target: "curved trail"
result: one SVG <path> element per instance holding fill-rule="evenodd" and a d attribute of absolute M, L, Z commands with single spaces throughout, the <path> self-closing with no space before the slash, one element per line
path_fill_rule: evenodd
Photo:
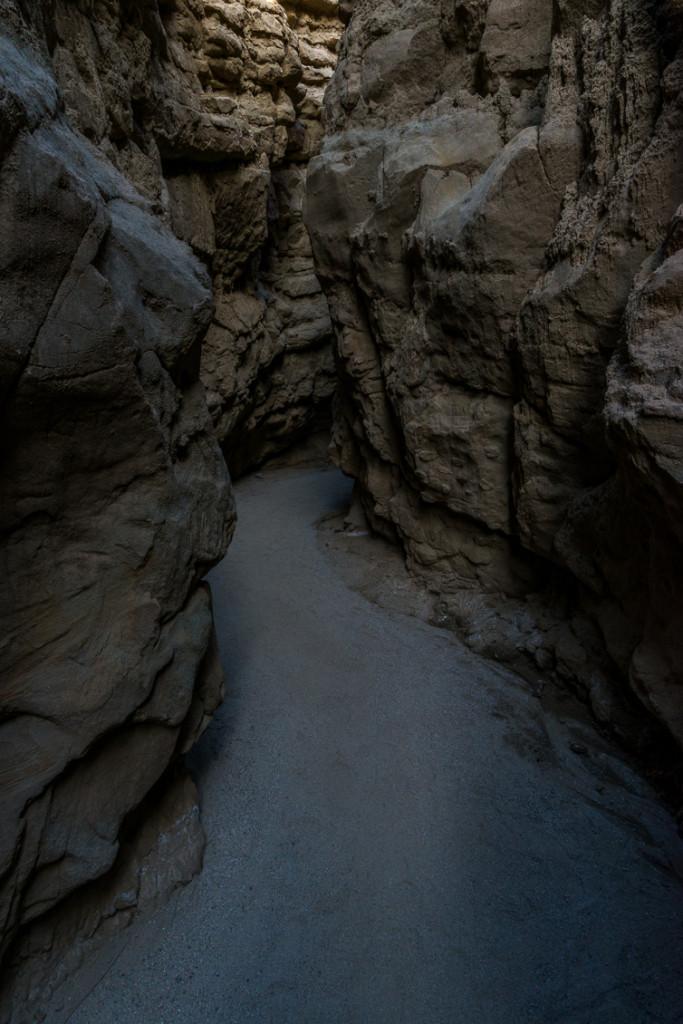
<path fill-rule="evenodd" d="M 228 557 L 211 575 L 219 637 L 229 685 L 229 698 L 191 758 L 209 839 L 203 874 L 173 897 L 162 928 L 136 923 L 116 964 L 70 1018 L 71 1024 L 475 1024 L 673 1024 L 683 1021 L 683 894 L 669 863 L 677 848 L 670 820 L 639 784 L 597 783 L 577 755 L 563 749 L 563 733 L 539 718 L 538 703 L 512 675 L 471 654 L 452 635 L 371 604 L 347 587 L 316 543 L 315 520 L 348 499 L 350 484 L 335 471 L 289 471 L 248 478 L 237 486 L 240 523 Z"/>

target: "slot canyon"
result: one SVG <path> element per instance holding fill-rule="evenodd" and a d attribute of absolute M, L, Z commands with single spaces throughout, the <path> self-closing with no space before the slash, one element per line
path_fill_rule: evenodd
<path fill-rule="evenodd" d="M 683 4 L 677 0 L 0 0 L 0 553 L 0 1024 L 524 1024 L 681 1024 L 683 1020 L 683 193 Z"/>

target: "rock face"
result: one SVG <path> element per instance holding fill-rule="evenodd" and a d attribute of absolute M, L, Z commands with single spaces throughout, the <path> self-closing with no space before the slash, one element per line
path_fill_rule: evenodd
<path fill-rule="evenodd" d="M 336 3 L 302 0 L 282 5 L 275 0 L 176 0 L 138 4 L 56 0 L 54 64 L 72 123 L 83 132 L 154 206 L 157 216 L 194 250 L 211 275 L 217 308 L 203 350 L 201 373 L 218 436 L 233 476 L 288 446 L 304 434 L 329 421 L 334 382 L 329 310 L 313 271 L 311 247 L 301 217 L 306 161 L 318 150 L 322 133 L 320 117 L 324 88 L 333 72 L 341 28 Z"/>
<path fill-rule="evenodd" d="M 0 363 L 2 433 L 1 716 L 0 930 L 4 949 L 18 928 L 42 914 L 83 884 L 108 872 L 118 855 L 121 826 L 175 759 L 192 745 L 222 698 L 224 685 L 212 619 L 210 590 L 200 577 L 225 553 L 235 519 L 227 469 L 215 438 L 198 369 L 201 343 L 215 311 L 206 268 L 161 224 L 151 205 L 67 119 L 49 56 L 50 22 L 38 3 L 29 16 L 10 0 L 0 6 L 2 161 L 0 165 L 2 337 Z M 194 804 L 187 786 L 181 816 Z"/>
<path fill-rule="evenodd" d="M 323 151 L 309 166 L 306 220 L 334 324 L 340 384 L 335 406 L 333 453 L 340 467 L 358 479 L 361 501 L 374 528 L 404 543 L 409 564 L 441 598 L 441 619 L 457 621 L 478 650 L 485 622 L 507 615 L 513 650 L 526 652 L 534 671 L 557 671 L 590 697 L 597 717 L 641 747 L 652 730 L 637 725 L 639 701 L 683 743 L 683 699 L 680 646 L 683 470 L 680 298 L 683 113 L 680 15 L 675 7 L 632 0 L 558 0 L 357 0 L 325 102 Z"/>
<path fill-rule="evenodd" d="M 195 791 L 176 763 L 205 727 L 224 692 L 208 587 L 200 578 L 226 551 L 235 520 L 229 477 L 215 434 L 236 473 L 282 449 L 328 419 L 334 383 L 329 310 L 317 280 L 302 215 L 306 160 L 320 147 L 322 94 L 336 62 L 337 4 L 325 0 L 224 2 L 220 0 L 19 2 L 0 0 L 0 177 L 3 340 L 0 355 L 2 430 L 2 732 L 0 872 L 3 949 L 17 931 L 78 888 L 118 867 L 98 892 L 117 912 L 154 893 L 157 874 L 189 877 L 202 859 Z M 150 824 L 132 814 L 152 788 L 166 849 L 188 836 L 187 868 L 154 867 Z M 79 907 L 73 904 L 69 928 L 78 931 Z"/>
<path fill-rule="evenodd" d="M 224 692 L 208 587 L 200 578 L 226 551 L 235 520 L 229 477 L 215 434 L 237 473 L 279 450 L 328 419 L 334 377 L 328 306 L 312 270 L 312 252 L 301 214 L 306 162 L 320 145 L 322 92 L 333 71 L 340 28 L 336 3 L 199 0 L 36 3 L 0 0 L 0 180 L 3 335 L 0 368 L 2 431 L 2 805 L 0 926 L 4 949 L 18 930 L 94 879 L 108 878 L 84 900 L 100 900 L 98 921 L 190 876 L 201 861 L 202 841 L 194 790 L 177 763 L 205 727 Z M 161 840 L 138 809 L 152 787 Z M 76 902 L 68 913 L 70 934 L 82 931 L 83 907 Z M 153 864 L 158 844 L 181 852 Z"/>

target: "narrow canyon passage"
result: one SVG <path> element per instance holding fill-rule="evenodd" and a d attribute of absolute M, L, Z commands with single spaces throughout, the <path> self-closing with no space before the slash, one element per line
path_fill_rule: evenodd
<path fill-rule="evenodd" d="M 571 751 L 572 723 L 542 721 L 538 702 L 513 675 L 470 653 L 452 635 L 370 603 L 348 588 L 316 539 L 316 520 L 348 500 L 350 483 L 335 470 L 287 470 L 246 478 L 236 486 L 240 522 L 227 558 L 211 575 L 218 633 L 229 686 L 228 699 L 189 760 L 199 786 L 208 841 L 204 871 L 151 920 L 140 918 L 111 946 L 119 956 L 83 1001 L 96 975 L 77 975 L 61 1012 L 47 1018 L 77 1024 L 223 1024 L 252 1021 L 262 1024 L 571 1024 L 674 1024 L 683 1020 L 683 892 L 669 861 L 678 849 L 671 820 L 640 780 L 610 753 L 591 746 L 591 757 Z M 585 765 L 603 767 L 602 782 Z"/>
<path fill-rule="evenodd" d="M 0 1024 L 683 1024 L 683 310 L 683 0 L 0 0 L 0 880 Z"/>

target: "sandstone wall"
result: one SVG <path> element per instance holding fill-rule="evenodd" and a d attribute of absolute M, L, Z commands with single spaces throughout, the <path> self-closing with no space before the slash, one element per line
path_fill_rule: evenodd
<path fill-rule="evenodd" d="M 56 0 L 54 64 L 72 123 L 86 135 L 154 206 L 158 217 L 191 247 L 210 272 L 217 308 L 203 351 L 201 375 L 207 387 L 210 413 L 233 476 L 288 446 L 301 435 L 329 421 L 334 382 L 329 311 L 313 271 L 310 244 L 301 220 L 305 163 L 320 148 L 322 94 L 334 68 L 341 25 L 331 0 L 301 0 L 283 5 L 274 0 L 175 0 L 146 3 Z"/>
<path fill-rule="evenodd" d="M 48 50 L 55 37 L 47 6 L 33 5 L 30 12 L 6 0 L 0 6 L 0 160 L 1 446 L 0 694 L 0 929 L 3 950 L 18 928 L 42 914 L 86 882 L 109 871 L 118 854 L 122 826 L 171 763 L 194 743 L 222 698 L 224 683 L 212 619 L 210 590 L 200 577 L 225 553 L 234 523 L 232 492 L 198 375 L 201 342 L 215 312 L 208 275 L 203 265 L 162 225 L 152 206 L 67 119 Z M 196 794 L 185 786 L 176 821 L 195 814 Z M 140 883 L 138 870 L 127 897 L 134 904 Z M 201 835 L 195 828 L 189 839 L 201 846 Z"/>
<path fill-rule="evenodd" d="M 364 508 L 374 528 L 404 543 L 410 567 L 440 596 L 439 619 L 460 629 L 474 648 L 509 661 L 523 655 L 531 673 L 557 672 L 590 698 L 599 719 L 642 748 L 654 734 L 643 718 L 642 705 L 683 742 L 681 631 L 683 452 L 679 437 L 683 412 L 679 280 L 683 178 L 681 16 L 674 5 L 632 0 L 357 0 L 325 104 L 326 142 L 309 167 L 306 221 L 312 236 L 317 268 L 331 306 L 341 384 L 335 401 L 334 450 L 338 465 L 357 478 Z"/>
<path fill-rule="evenodd" d="M 204 573 L 225 553 L 235 521 L 229 478 L 216 438 L 238 473 L 328 421 L 334 382 L 329 309 L 312 269 L 312 253 L 301 213 L 307 160 L 320 147 L 322 93 L 333 72 L 341 26 L 332 0 L 224 2 L 220 0 L 58 0 L 30 5 L 0 0 L 0 151 L 2 359 L 2 708 L 0 926 L 4 949 L 17 930 L 117 863 L 116 872 L 91 895 L 97 918 L 117 913 L 198 869 L 203 840 L 193 788 L 176 764 L 204 728 L 225 691 Z M 153 830 L 138 808 L 153 786 L 151 812 L 176 854 L 155 867 Z M 72 935 L 83 931 L 79 901 L 53 920 Z"/>

